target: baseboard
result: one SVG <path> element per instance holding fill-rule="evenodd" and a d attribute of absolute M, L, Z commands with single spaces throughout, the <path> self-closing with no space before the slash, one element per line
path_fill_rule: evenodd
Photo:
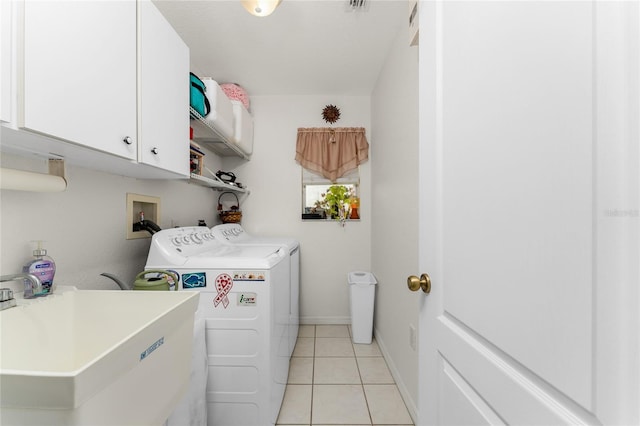
<path fill-rule="evenodd" d="M 384 343 L 383 337 L 379 334 L 378 330 L 374 328 L 374 335 L 380 349 L 399 390 L 411 417 L 414 423 L 417 424 L 417 412 L 416 403 L 412 398 L 407 389 L 407 388 L 398 371 L 393 360 L 390 355 Z"/>
<path fill-rule="evenodd" d="M 350 316 L 342 317 L 328 317 L 322 316 L 324 317 L 300 317 L 300 324 L 307 325 L 314 325 L 318 324 L 323 325 L 347 325 L 351 324 L 351 320 Z"/>

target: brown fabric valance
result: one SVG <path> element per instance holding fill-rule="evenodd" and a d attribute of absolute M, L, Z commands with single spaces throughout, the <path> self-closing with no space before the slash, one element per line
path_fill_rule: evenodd
<path fill-rule="evenodd" d="M 356 168 L 368 159 L 368 151 L 369 145 L 366 139 L 364 128 L 298 128 L 295 159 L 302 167 L 319 174 L 333 182 L 346 173 Z"/>

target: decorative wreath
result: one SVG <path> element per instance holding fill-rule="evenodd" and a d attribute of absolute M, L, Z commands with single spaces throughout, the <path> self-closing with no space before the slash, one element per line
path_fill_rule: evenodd
<path fill-rule="evenodd" d="M 323 119 L 327 122 L 330 123 L 334 123 L 339 120 L 340 116 L 340 110 L 334 105 L 326 105 L 322 112 Z"/>

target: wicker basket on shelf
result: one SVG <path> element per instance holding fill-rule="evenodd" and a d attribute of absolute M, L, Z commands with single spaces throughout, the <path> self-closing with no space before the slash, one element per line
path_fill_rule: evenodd
<path fill-rule="evenodd" d="M 242 217 L 242 213 L 239 206 L 239 200 L 236 193 L 227 191 L 221 193 L 218 199 L 218 205 L 217 209 L 219 213 L 220 220 L 224 223 L 240 223 Z M 236 201 L 235 205 L 232 205 L 230 210 L 223 210 L 221 199 L 226 194 L 231 194 L 235 197 Z"/>

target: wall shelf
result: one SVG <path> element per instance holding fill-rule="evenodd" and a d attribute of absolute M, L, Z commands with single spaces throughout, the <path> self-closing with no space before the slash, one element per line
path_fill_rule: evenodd
<path fill-rule="evenodd" d="M 196 142 L 205 146 L 212 151 L 217 154 L 224 157 L 233 156 L 248 160 L 250 158 L 235 144 L 224 137 L 194 109 L 190 106 L 191 117 L 196 117 L 191 119 L 191 126 L 193 129 L 193 140 Z"/>
<path fill-rule="evenodd" d="M 231 191 L 239 193 L 249 193 L 248 188 L 240 188 L 236 186 L 228 184 L 212 179 L 192 173 L 191 172 L 190 178 L 190 182 L 203 186 L 212 188 L 212 189 L 220 191 Z"/>

